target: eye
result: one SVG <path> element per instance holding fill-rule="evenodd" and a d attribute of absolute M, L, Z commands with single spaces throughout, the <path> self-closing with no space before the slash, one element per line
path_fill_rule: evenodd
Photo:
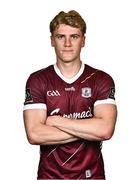
<path fill-rule="evenodd" d="M 70 36 L 72 37 L 70 38 L 75 40 L 79 38 L 79 35 L 75 34 L 73 34 Z"/>
<path fill-rule="evenodd" d="M 60 40 L 64 38 L 66 36 L 59 34 L 55 36 L 57 37 L 56 38 Z"/>

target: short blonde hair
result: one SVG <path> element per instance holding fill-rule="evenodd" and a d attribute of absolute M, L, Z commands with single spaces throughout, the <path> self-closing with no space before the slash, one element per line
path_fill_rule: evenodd
<path fill-rule="evenodd" d="M 58 28 L 60 24 L 63 24 L 78 28 L 80 29 L 83 35 L 86 33 L 86 24 L 84 20 L 79 13 L 74 10 L 72 10 L 68 12 L 67 13 L 63 11 L 59 12 L 53 19 L 50 23 L 50 31 L 52 35 L 53 33 L 54 32 L 56 28 Z"/>

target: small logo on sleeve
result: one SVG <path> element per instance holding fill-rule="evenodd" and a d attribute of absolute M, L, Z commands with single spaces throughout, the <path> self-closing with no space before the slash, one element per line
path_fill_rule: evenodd
<path fill-rule="evenodd" d="M 32 102 L 33 101 L 31 91 L 28 87 L 26 90 L 25 98 L 25 102 Z"/>
<path fill-rule="evenodd" d="M 113 86 L 110 91 L 109 98 L 114 99 L 115 99 L 115 88 Z"/>

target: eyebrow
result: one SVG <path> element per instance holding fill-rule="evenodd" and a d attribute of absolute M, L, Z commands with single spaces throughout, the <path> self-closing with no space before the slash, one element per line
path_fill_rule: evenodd
<path fill-rule="evenodd" d="M 60 36 L 66 36 L 66 34 L 63 34 L 59 33 L 55 35 L 55 37 Z M 80 35 L 75 33 L 74 34 L 70 34 L 70 36 L 76 36 L 80 37 Z"/>

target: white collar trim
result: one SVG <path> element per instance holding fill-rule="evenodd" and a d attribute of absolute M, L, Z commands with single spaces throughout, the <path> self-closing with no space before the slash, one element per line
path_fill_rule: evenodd
<path fill-rule="evenodd" d="M 54 64 L 54 69 L 57 75 L 63 80 L 67 83 L 70 84 L 74 82 L 81 76 L 83 72 L 85 67 L 84 62 L 83 64 L 82 62 L 81 67 L 79 71 L 74 77 L 70 79 L 63 76 L 57 65 L 58 64 Z"/>

